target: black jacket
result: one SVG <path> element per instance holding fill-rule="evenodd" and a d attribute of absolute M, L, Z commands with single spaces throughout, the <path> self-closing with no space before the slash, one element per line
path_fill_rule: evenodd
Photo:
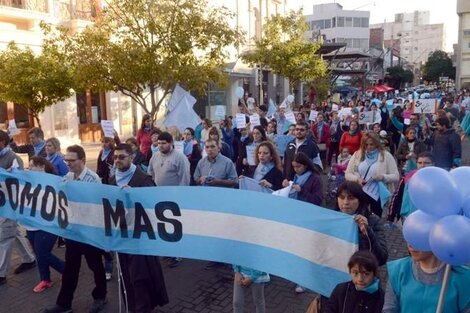
<path fill-rule="evenodd" d="M 158 256 L 154 256 L 136 255 L 124 253 L 119 253 L 119 260 L 122 272 L 128 303 L 129 311 L 136 312 L 151 312 L 157 306 L 162 306 L 168 303 L 169 301 L 160 261 Z M 151 176 L 147 174 L 138 167 L 128 184 L 131 187 L 147 187 L 156 186 Z M 116 181 L 115 176 L 109 178 L 109 184 L 116 185 Z"/>
<path fill-rule="evenodd" d="M 333 291 L 329 299 L 324 303 L 322 300 L 322 313 L 381 313 L 384 302 L 384 293 L 382 289 L 380 289 L 374 293 L 370 294 L 364 291 L 357 291 L 354 284 L 353 285 L 352 281 L 338 284 Z"/>
<path fill-rule="evenodd" d="M 282 173 L 278 168 L 274 167 L 262 178 L 273 184 L 273 185 L 271 189 L 274 190 L 278 190 L 282 188 L 282 184 L 284 177 Z M 248 177 L 253 178 L 256 167 L 253 168 L 255 169 L 249 171 L 246 175 Z"/>
<path fill-rule="evenodd" d="M 301 152 L 305 153 L 308 157 L 312 160 L 317 157 L 319 153 L 319 149 L 313 140 L 309 139 L 305 140 L 302 145 L 297 148 L 295 143 L 297 139 L 295 139 L 289 143 L 285 151 L 284 156 L 284 174 L 286 179 L 290 181 L 294 179 L 295 173 L 292 166 L 292 162 L 294 158 L 296 153 Z"/>

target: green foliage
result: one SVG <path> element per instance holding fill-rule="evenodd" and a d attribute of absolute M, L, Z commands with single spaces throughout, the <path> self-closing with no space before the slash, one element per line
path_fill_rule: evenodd
<path fill-rule="evenodd" d="M 316 95 L 317 104 L 318 104 L 322 101 L 324 101 L 327 97 L 331 88 L 331 81 L 329 75 L 324 76 L 316 78 L 306 84 L 315 89 Z"/>
<path fill-rule="evenodd" d="M 273 73 L 279 74 L 289 79 L 291 91 L 295 85 L 302 81 L 311 81 L 326 74 L 326 65 L 316 52 L 321 45 L 309 42 L 304 37 L 304 33 L 308 27 L 302 15 L 302 10 L 296 12 L 292 11 L 286 16 L 278 15 L 268 18 L 263 26 L 263 35 L 261 39 L 255 40 L 255 49 L 246 53 L 241 57 L 247 62 L 252 65 L 260 64 L 265 67 L 271 69 Z"/>
<path fill-rule="evenodd" d="M 27 108 L 32 116 L 36 119 L 37 123 L 41 127 L 39 116 L 40 113 L 44 112 L 45 108 L 70 97 L 71 93 L 72 81 L 71 74 L 66 66 L 52 54 L 44 52 L 39 55 L 35 55 L 30 49 L 21 49 L 17 47 L 15 43 L 10 43 L 5 51 L 0 53 L 0 100 L 5 102 L 10 101 L 23 106 Z"/>
<path fill-rule="evenodd" d="M 87 27 L 84 31 L 71 36 L 63 28 L 57 32 L 49 31 L 48 45 L 56 48 L 61 52 L 74 70 L 77 89 L 113 90 L 121 92 L 139 103 L 145 111 L 155 117 L 165 96 L 169 94 L 177 83 L 195 92 L 204 93 L 209 83 L 222 85 L 226 83 L 225 62 L 228 46 L 239 44 L 242 37 L 240 33 L 230 27 L 227 21 L 232 15 L 226 8 L 208 9 L 207 0 L 113 0 L 103 15 L 99 17 L 95 25 Z M 161 97 L 156 97 L 159 89 L 162 93 Z"/>
<path fill-rule="evenodd" d="M 414 76 L 413 72 L 409 70 L 405 70 L 403 67 L 399 66 L 388 67 L 387 71 L 389 74 L 389 82 L 390 86 L 395 87 L 393 88 L 399 89 L 402 83 L 409 83 L 413 82 L 413 78 Z"/>
<path fill-rule="evenodd" d="M 430 55 L 427 61 L 424 66 L 423 71 L 423 79 L 428 81 L 435 82 L 439 82 L 439 77 L 443 76 L 448 77 L 455 80 L 455 68 L 452 64 L 452 61 L 445 51 L 437 50 Z"/>

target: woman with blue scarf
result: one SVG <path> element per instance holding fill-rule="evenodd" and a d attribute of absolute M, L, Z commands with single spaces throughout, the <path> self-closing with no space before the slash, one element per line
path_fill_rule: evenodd
<path fill-rule="evenodd" d="M 381 145 L 379 136 L 375 133 L 369 132 L 362 136 L 360 149 L 353 154 L 346 170 L 345 175 L 346 180 L 356 182 L 361 185 L 363 190 L 368 196 L 370 205 L 370 210 L 379 217 L 382 215 L 383 209 L 389 198 L 395 189 L 395 185 L 399 180 L 400 177 L 396 162 L 393 156 Z"/>
<path fill-rule="evenodd" d="M 374 255 L 368 251 L 358 251 L 351 256 L 348 264 L 349 272 L 351 276 L 351 281 L 337 284 L 330 297 L 323 306 L 322 313 L 381 313 L 384 302 L 384 292 L 380 287 L 380 282 L 378 276 L 378 264 Z"/>
<path fill-rule="evenodd" d="M 55 170 L 55 174 L 63 177 L 69 172 L 68 168 L 61 153 L 61 149 L 60 142 L 57 138 L 53 137 L 46 140 L 45 149 L 47 155 L 46 159 L 53 164 Z"/>
<path fill-rule="evenodd" d="M 241 149 L 239 158 L 241 158 L 242 162 L 242 175 L 253 171 L 256 166 L 253 164 L 249 164 L 247 153 L 247 147 L 251 147 L 249 148 L 253 149 L 248 151 L 253 151 L 260 143 L 267 140 L 265 129 L 260 126 L 254 126 L 250 136 L 244 141 L 243 148 Z"/>
<path fill-rule="evenodd" d="M 265 141 L 260 143 L 257 147 L 255 151 L 255 158 L 256 166 L 253 171 L 247 171 L 246 176 L 254 179 L 259 181 L 260 185 L 264 187 L 269 188 L 273 190 L 277 190 L 282 188 L 282 184 L 284 177 L 282 171 L 282 165 L 281 160 L 274 145 L 270 141 Z"/>
<path fill-rule="evenodd" d="M 288 197 L 295 199 L 311 203 L 317 205 L 321 205 L 323 200 L 323 183 L 321 179 L 320 174 L 311 159 L 303 152 L 299 152 L 294 157 L 292 164 L 295 174 L 291 191 Z M 287 188 L 287 185 L 283 186 Z"/>

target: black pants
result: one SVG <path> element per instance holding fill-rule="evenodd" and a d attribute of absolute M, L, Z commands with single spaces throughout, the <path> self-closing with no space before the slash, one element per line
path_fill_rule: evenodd
<path fill-rule="evenodd" d="M 95 287 L 92 292 L 93 299 L 105 299 L 107 291 L 105 272 L 102 259 L 103 251 L 95 247 L 82 243 L 67 239 L 66 243 L 65 262 L 65 269 L 63 275 L 61 288 L 56 303 L 65 308 L 71 308 L 74 292 L 77 286 L 80 270 L 82 254 L 84 255 L 89 268 L 93 271 L 94 275 Z"/>
<path fill-rule="evenodd" d="M 379 198 L 376 200 L 375 200 L 371 197 L 368 195 L 367 195 L 370 206 L 370 208 L 371 212 L 375 214 L 380 218 L 382 217 L 383 210 L 381 204 L 380 198 Z"/>

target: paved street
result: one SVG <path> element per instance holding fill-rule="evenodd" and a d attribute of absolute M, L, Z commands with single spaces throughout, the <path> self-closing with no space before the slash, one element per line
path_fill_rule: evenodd
<path fill-rule="evenodd" d="M 231 312 L 233 275 L 232 269 L 228 266 L 224 266 L 211 270 L 204 270 L 206 261 L 184 260 L 180 266 L 172 269 L 164 266 L 165 277 L 171 303 L 155 312 L 182 313 L 202 312 L 206 313 Z M 60 279 L 58 274 L 53 272 L 52 276 L 54 284 L 52 288 L 39 294 L 33 293 L 32 289 L 38 282 L 38 275 L 37 270 L 33 269 L 18 275 L 14 275 L 13 271 L 19 263 L 18 257 L 14 256 L 7 280 L 7 284 L 0 287 L 0 313 L 19 312 L 31 313 L 40 312 L 43 308 L 54 304 L 59 289 Z M 294 292 L 295 284 L 277 277 L 272 277 L 272 281 L 267 285 L 265 291 L 267 312 L 280 313 L 303 313 L 314 295 L 310 292 L 298 295 Z M 83 261 L 80 278 L 73 305 L 74 312 L 82 313 L 87 311 L 92 302 L 91 293 L 93 282 L 92 275 Z M 395 259 L 406 255 L 405 245 L 399 228 L 386 228 L 386 232 L 390 259 Z M 113 279 L 108 284 L 108 302 L 105 312 L 119 312 L 119 294 L 115 269 Z M 87 146 L 89 164 L 93 167 L 99 148 L 99 146 Z M 467 166 L 469 163 L 470 147 L 467 141 L 464 145 L 464 159 Z M 251 300 L 251 295 L 247 294 L 246 312 L 254 312 L 254 307 Z M 56 248 L 54 253 L 63 258 L 65 249 Z M 381 269 L 382 284 L 386 280 L 385 271 Z"/>

